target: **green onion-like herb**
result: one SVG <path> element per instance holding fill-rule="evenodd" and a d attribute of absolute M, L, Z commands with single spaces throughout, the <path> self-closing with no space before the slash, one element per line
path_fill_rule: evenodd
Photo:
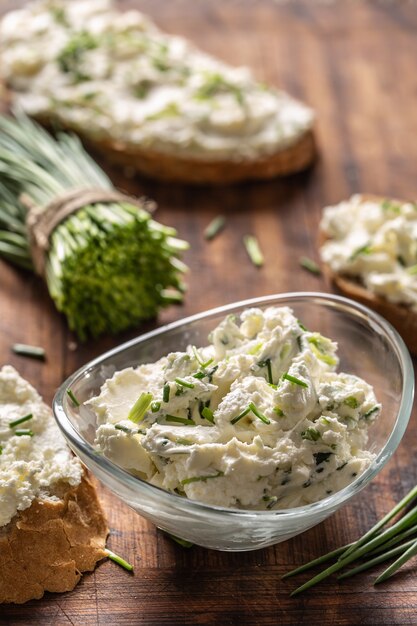
<path fill-rule="evenodd" d="M 307 332 L 307 328 L 304 325 L 300 320 L 297 320 L 298 325 L 301 329 L 302 330 L 306 332 Z"/>
<path fill-rule="evenodd" d="M 169 402 L 170 394 L 170 387 L 169 383 L 166 383 L 163 388 L 163 401 L 164 403 L 168 403 Z"/>
<path fill-rule="evenodd" d="M 282 377 L 283 379 L 298 385 L 305 388 L 308 388 L 308 384 L 298 378 L 287 373 L 284 373 Z"/>
<path fill-rule="evenodd" d="M 193 445 L 194 442 L 191 441 L 187 439 L 183 438 L 177 438 L 175 443 L 179 445 L 190 446 L 188 445 Z"/>
<path fill-rule="evenodd" d="M 164 531 L 166 535 L 172 539 L 175 542 L 181 546 L 185 548 L 189 548 L 193 547 L 193 543 L 183 539 L 171 534 Z"/>
<path fill-rule="evenodd" d="M 267 509 L 272 509 L 276 504 L 278 500 L 277 496 L 269 496 L 265 495 L 262 499 L 264 501 L 269 503 L 266 506 Z"/>
<path fill-rule="evenodd" d="M 314 453 L 313 456 L 315 460 L 315 464 L 318 465 L 328 461 L 330 457 L 333 453 L 331 452 L 317 452 L 319 453 Z"/>
<path fill-rule="evenodd" d="M 274 414 L 275 412 L 278 417 L 282 417 L 284 416 L 284 412 L 282 410 L 279 406 L 276 406 L 273 408 Z"/>
<path fill-rule="evenodd" d="M 264 415 L 262 414 L 253 402 L 249 402 L 249 407 L 250 411 L 264 423 L 266 424 L 270 424 L 270 420 Z"/>
<path fill-rule="evenodd" d="M 13 431 L 13 434 L 17 436 L 30 436 L 30 437 L 34 436 L 34 434 L 32 430 L 28 429 L 17 429 Z"/>
<path fill-rule="evenodd" d="M 359 403 L 356 397 L 354 396 L 348 396 L 342 403 L 354 409 L 358 408 L 359 404 Z"/>
<path fill-rule="evenodd" d="M 316 442 L 321 436 L 319 432 L 319 431 L 312 427 L 310 427 L 301 433 L 302 440 L 303 439 Z"/>
<path fill-rule="evenodd" d="M 12 428 L 13 428 L 33 418 L 33 414 L 31 413 L 24 416 L 9 423 L 9 427 Z"/>
<path fill-rule="evenodd" d="M 151 393 L 142 392 L 141 394 L 131 409 L 127 417 L 131 421 L 135 423 L 142 421 L 151 404 L 153 398 L 153 394 Z"/>
<path fill-rule="evenodd" d="M 321 275 L 321 270 L 319 266 L 316 262 L 309 258 L 304 256 L 302 256 L 299 262 L 301 267 L 302 267 L 311 273 L 315 274 L 316 275 Z"/>
<path fill-rule="evenodd" d="M 207 480 L 219 477 L 224 475 L 224 472 L 220 471 L 217 472 L 217 473 L 213 475 L 203 476 L 196 476 L 187 478 L 182 480 L 180 483 L 182 485 L 190 484 L 190 483 L 203 481 L 204 482 Z"/>
<path fill-rule="evenodd" d="M 214 415 L 212 410 L 207 407 L 204 407 L 201 412 L 201 415 L 208 421 L 212 423 L 214 423 Z"/>
<path fill-rule="evenodd" d="M 151 403 L 151 412 L 154 413 L 158 412 L 159 411 L 161 406 L 161 402 L 157 401 Z"/>
<path fill-rule="evenodd" d="M 196 386 L 194 384 L 187 381 L 183 379 L 179 378 L 175 378 L 175 383 L 176 381 L 177 385 L 188 388 L 192 389 Z"/>
<path fill-rule="evenodd" d="M 75 407 L 79 407 L 80 405 L 80 403 L 75 396 L 71 389 L 67 389 L 67 394 L 70 399 Z"/>
<path fill-rule="evenodd" d="M 169 422 L 179 423 L 185 425 L 189 425 L 194 426 L 196 425 L 194 421 L 192 419 L 186 418 L 181 417 L 168 414 L 165 417 L 166 421 Z"/>
<path fill-rule="evenodd" d="M 358 248 L 354 251 L 350 257 L 349 261 L 354 261 L 358 256 L 371 254 L 372 250 L 371 245 L 370 247 L 369 243 Z"/>
<path fill-rule="evenodd" d="M 138 434 L 139 431 L 137 430 L 133 430 L 125 426 L 120 424 L 116 424 L 115 427 L 116 430 L 119 430 L 129 435 Z"/>
<path fill-rule="evenodd" d="M 110 550 L 106 548 L 105 551 L 107 557 L 128 571 L 133 571 L 133 566 L 124 559 Z"/>
<path fill-rule="evenodd" d="M 150 205 L 145 200 L 142 208 L 125 201 L 108 201 L 88 204 L 69 216 L 55 228 L 49 239 L 49 249 L 46 255 L 45 278 L 49 292 L 57 308 L 67 317 L 70 328 L 76 332 L 81 339 L 106 333 L 116 333 L 138 324 L 141 320 L 154 317 L 162 307 L 182 300 L 184 288 L 182 277 L 186 268 L 179 258 L 189 244 L 176 238 L 176 231 L 153 221 L 147 209 Z M 74 189 L 99 189 L 115 191 L 111 181 L 87 153 L 76 136 L 59 133 L 55 139 L 39 126 L 20 113 L 16 119 L 0 115 L 0 255 L 9 261 L 28 269 L 33 269 L 26 220 L 29 205 L 43 208 L 60 196 Z"/>
<path fill-rule="evenodd" d="M 272 359 L 268 358 L 261 361 L 258 364 L 259 367 L 267 367 L 267 379 L 269 384 L 273 384 L 272 369 L 271 364 L 271 360 Z"/>
<path fill-rule="evenodd" d="M 217 236 L 224 227 L 226 222 L 225 217 L 221 215 L 216 217 L 209 223 L 204 232 L 205 239 L 211 240 Z"/>
<path fill-rule="evenodd" d="M 235 424 L 248 414 L 250 411 L 251 410 L 250 407 L 247 407 L 246 409 L 242 411 L 239 415 L 235 416 L 231 421 L 231 424 Z"/>
<path fill-rule="evenodd" d="M 367 419 L 376 412 L 379 411 L 380 406 L 376 406 L 366 412 L 362 417 L 362 419 Z"/>
<path fill-rule="evenodd" d="M 202 371 L 199 371 L 194 374 L 193 373 L 193 378 L 195 378 L 201 380 L 206 376 L 206 373 Z"/>
<path fill-rule="evenodd" d="M 16 343 L 12 347 L 12 351 L 19 356 L 23 356 L 40 360 L 45 360 L 45 350 L 41 347 L 26 344 Z M 0 231 L 0 243 L 1 243 L 3 235 L 2 231 Z M 1 201 L 1 182 L 0 184 L 0 203 Z M 2 254 L 2 250 L 0 246 L 0 257 Z M 2 216 L 0 212 L 0 221 L 2 221 Z M 1 154 L 0 156 L 0 164 L 1 162 Z"/>
<path fill-rule="evenodd" d="M 324 338 L 315 336 L 308 337 L 308 342 L 310 345 L 312 350 L 316 357 L 331 366 L 337 365 L 337 358 L 327 353 L 326 348 L 324 342 Z"/>
<path fill-rule="evenodd" d="M 255 236 L 247 235 L 243 238 L 243 242 L 249 257 L 252 263 L 257 267 L 261 267 L 264 263 L 264 258 L 257 239 Z"/>
<path fill-rule="evenodd" d="M 0 445 L 0 456 L 3 452 L 3 446 Z"/>

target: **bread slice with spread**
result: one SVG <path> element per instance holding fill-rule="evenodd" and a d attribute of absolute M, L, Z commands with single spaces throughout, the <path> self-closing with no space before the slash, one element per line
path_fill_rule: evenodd
<path fill-rule="evenodd" d="M 19 10 L 6 14 L 0 25 L 0 77 L 7 87 L 11 102 L 48 125 L 56 124 L 75 131 L 89 144 L 111 160 L 129 166 L 146 175 L 160 179 L 198 183 L 225 183 L 254 178 L 260 179 L 293 173 L 309 166 L 315 157 L 312 110 L 285 93 L 256 82 L 247 68 L 234 68 L 200 51 L 183 38 L 161 32 L 150 20 L 138 11 L 118 12 L 108 0 L 36 0 Z"/>
<path fill-rule="evenodd" d="M 108 529 L 94 489 L 77 458 L 73 457 L 57 427 L 50 410 L 33 387 L 10 366 L 4 366 L 0 371 L 0 603 L 21 603 L 42 597 L 45 591 L 60 592 L 72 590 L 80 579 L 82 572 L 93 570 L 99 560 L 107 556 L 104 550 Z"/>
<path fill-rule="evenodd" d="M 346 295 L 355 299 L 377 311 L 397 328 L 412 353 L 417 353 L 417 204 L 369 195 L 356 195 L 344 202 L 324 209 L 320 227 L 321 248 L 320 253 L 326 273 L 338 288 Z"/>

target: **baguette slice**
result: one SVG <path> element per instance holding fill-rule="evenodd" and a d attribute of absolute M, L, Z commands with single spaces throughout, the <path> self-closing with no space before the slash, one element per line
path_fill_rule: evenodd
<path fill-rule="evenodd" d="M 0 528 L 0 603 L 22 603 L 43 597 L 45 591 L 54 592 L 64 592 L 73 590 L 81 578 L 81 572 L 93 571 L 98 561 L 106 557 L 104 549 L 108 530 L 95 490 L 88 478 L 84 475 L 80 484 L 76 488 L 63 484 L 53 490 L 48 497 L 35 499 L 29 508 L 17 514 L 7 526 Z"/>
<path fill-rule="evenodd" d="M 77 132 L 87 144 L 110 161 L 164 181 L 222 184 L 252 179 L 267 179 L 304 170 L 314 161 L 316 151 L 313 129 L 314 115 L 308 107 L 280 91 L 257 83 L 246 68 L 234 68 L 196 48 L 184 39 L 160 31 L 148 18 L 137 11 L 120 12 L 109 0 L 73 0 L 70 4 L 64 0 L 34 0 L 21 10 L 8 13 L 0 23 L 0 77 L 6 89 L 4 99 L 49 127 L 57 126 Z"/>
<path fill-rule="evenodd" d="M 408 305 L 392 303 L 385 298 L 373 293 L 364 286 L 359 279 L 334 272 L 327 263 L 322 263 L 323 270 L 326 277 L 339 289 L 342 294 L 355 300 L 374 310 L 389 321 L 399 332 L 411 353 L 417 354 L 417 315 Z M 362 194 L 363 201 L 371 201 L 382 202 L 385 198 L 370 194 Z M 319 237 L 319 248 L 330 239 L 324 232 L 320 232 Z M 399 202 L 397 199 L 392 202 Z"/>

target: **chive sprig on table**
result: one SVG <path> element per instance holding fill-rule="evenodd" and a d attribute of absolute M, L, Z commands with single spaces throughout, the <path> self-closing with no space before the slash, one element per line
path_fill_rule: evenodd
<path fill-rule="evenodd" d="M 417 485 L 387 514 L 357 541 L 332 551 L 313 560 L 285 574 L 284 579 L 297 575 L 314 567 L 335 559 L 334 563 L 294 590 L 291 595 L 297 595 L 326 579 L 330 575 L 339 571 L 355 561 L 362 560 L 359 564 L 337 576 L 340 581 L 395 557 L 399 557 L 374 580 L 374 584 L 378 584 L 388 579 L 405 563 L 417 554 L 417 505 L 413 506 L 396 521 L 386 528 L 384 528 L 393 518 L 411 504 L 417 497 Z M 398 543 L 411 536 L 414 537 L 403 543 Z"/>

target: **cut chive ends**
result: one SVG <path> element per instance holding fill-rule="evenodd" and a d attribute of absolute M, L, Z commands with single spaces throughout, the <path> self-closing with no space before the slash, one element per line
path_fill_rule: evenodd
<path fill-rule="evenodd" d="M 409 506 L 417 497 L 417 485 L 385 516 L 357 541 L 332 551 L 305 564 L 285 574 L 284 579 L 294 576 L 331 560 L 336 561 L 290 593 L 291 596 L 298 595 L 324 580 L 332 574 L 338 572 L 355 561 L 360 560 L 359 564 L 338 576 L 338 580 L 342 580 L 366 570 L 392 558 L 397 557 L 395 561 L 374 580 L 374 585 L 380 584 L 388 579 L 405 563 L 417 554 L 417 505 Z M 408 511 L 396 521 L 384 529 L 387 523 L 399 512 L 407 507 Z M 404 538 L 413 537 L 404 543 Z"/>
<path fill-rule="evenodd" d="M 134 567 L 128 562 L 117 554 L 106 548 L 105 548 L 104 552 L 108 558 L 116 563 L 128 571 L 133 572 Z"/>
<path fill-rule="evenodd" d="M 17 355 L 35 359 L 40 360 L 46 360 L 46 352 L 42 347 L 29 345 L 27 344 L 15 343 L 12 347 L 12 351 Z"/>
<path fill-rule="evenodd" d="M 318 276 L 322 274 L 320 267 L 316 262 L 309 258 L 305 256 L 302 256 L 299 261 L 301 267 L 306 270 L 313 274 Z"/>
<path fill-rule="evenodd" d="M 260 267 L 264 265 L 264 257 L 262 252 L 258 241 L 256 237 L 252 235 L 247 235 L 243 237 L 243 242 L 246 249 L 248 255 L 251 261 L 256 267 Z"/>
<path fill-rule="evenodd" d="M 225 225 L 226 221 L 225 217 L 221 215 L 216 217 L 209 223 L 204 232 L 204 236 L 206 240 L 211 240 L 215 238 L 223 229 Z"/>

